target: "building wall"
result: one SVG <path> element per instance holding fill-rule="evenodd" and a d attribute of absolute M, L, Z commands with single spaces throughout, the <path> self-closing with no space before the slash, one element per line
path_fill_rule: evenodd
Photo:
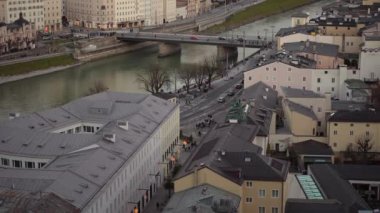
<path fill-rule="evenodd" d="M 380 123 L 367 123 L 351 122 L 353 123 L 347 122 L 328 122 L 329 136 L 329 144 L 335 152 L 342 151 L 346 151 L 348 145 L 351 144 L 355 147 L 358 138 L 363 137 L 368 137 L 372 139 L 371 142 L 373 145 L 371 152 L 380 152 Z"/>
<path fill-rule="evenodd" d="M 16 51 L 27 49 L 34 49 L 35 47 L 36 34 L 36 30 L 34 26 L 29 24 L 16 29 L 7 29 L 7 26 L 0 27 L 0 55 L 4 53 L 10 52 L 12 50 L 18 50 Z"/>
<path fill-rule="evenodd" d="M 50 32 L 58 31 L 61 29 L 62 25 L 61 21 L 62 17 L 62 0 L 44 0 L 44 15 L 45 31 L 46 29 Z"/>
<path fill-rule="evenodd" d="M 180 18 L 180 19 L 182 18 L 183 19 L 187 17 L 187 6 L 182 6 L 184 7 L 177 7 L 176 10 L 176 17 Z"/>
<path fill-rule="evenodd" d="M 317 131 L 317 121 L 309 117 L 294 111 L 291 111 L 286 103 L 283 103 L 283 108 L 285 116 L 285 121 L 290 130 L 293 135 L 300 136 L 315 136 Z"/>
<path fill-rule="evenodd" d="M 0 22 L 6 22 L 7 16 L 7 1 L 5 0 L 0 0 Z"/>
<path fill-rule="evenodd" d="M 363 79 L 373 79 L 380 78 L 380 71 L 379 73 L 380 62 L 379 57 L 380 59 L 380 49 L 379 47 L 377 48 L 362 48 L 364 49 L 360 52 L 359 59 L 359 66 L 361 71 L 360 74 L 360 78 Z"/>
<path fill-rule="evenodd" d="M 308 71 L 279 62 L 274 62 L 269 64 L 255 68 L 244 73 L 244 88 L 248 88 L 258 82 L 261 81 L 276 89 L 279 93 L 279 97 L 283 95 L 279 87 L 283 86 L 301 89 L 305 89 L 310 90 L 311 88 L 311 80 L 312 72 Z"/>
<path fill-rule="evenodd" d="M 380 0 L 363 0 L 362 3 L 364 5 L 373 5 L 375 3 L 380 3 Z"/>
<path fill-rule="evenodd" d="M 325 35 L 318 34 L 310 35 L 298 33 L 294 33 L 296 34 L 293 34 L 281 37 L 277 37 L 277 46 L 278 50 L 280 50 L 283 44 L 286 43 L 303 41 L 307 41 L 307 40 L 315 42 L 323 43 L 334 44 L 339 46 L 339 52 L 344 53 L 356 53 L 356 54 L 360 52 L 360 46 L 362 42 L 362 40 L 361 36 L 351 36 L 345 35 L 347 36 Z"/>
<path fill-rule="evenodd" d="M 335 69 L 339 67 L 337 66 L 344 64 L 344 60 L 341 58 L 329 56 L 315 54 L 309 53 L 302 52 L 304 53 L 297 53 L 297 55 L 300 55 L 309 59 L 316 61 L 316 65 L 315 68 L 318 69 Z"/>
<path fill-rule="evenodd" d="M 166 23 L 167 22 L 171 22 L 175 20 L 176 20 L 177 13 L 176 12 L 176 0 L 163 0 L 163 15 Z"/>
<path fill-rule="evenodd" d="M 322 35 L 326 35 L 343 36 L 343 35 L 350 36 L 355 36 L 358 34 L 359 30 L 360 29 L 356 26 L 318 26 L 319 31 Z"/>
<path fill-rule="evenodd" d="M 307 18 L 299 17 L 292 17 L 291 20 L 291 27 L 302 25 L 306 25 L 309 21 L 309 20 L 308 16 Z"/>
<path fill-rule="evenodd" d="M 313 111 L 321 125 L 315 128 L 316 132 L 322 132 L 324 136 L 326 133 L 326 116 L 325 118 L 326 112 L 331 112 L 331 100 L 330 95 L 326 95 L 325 97 L 321 98 L 291 98 L 287 97 L 287 99 L 291 101 L 311 109 Z M 300 122 L 296 122 L 296 126 L 301 126 L 303 125 L 298 125 L 299 123 Z M 313 135 L 317 135 L 315 134 L 310 134 Z"/>
<path fill-rule="evenodd" d="M 264 207 L 266 212 L 272 212 L 272 208 L 278 208 L 278 212 L 282 212 L 283 190 L 282 188 L 283 184 L 282 182 L 262 181 L 244 181 L 242 186 L 243 190 L 242 199 L 241 197 L 242 202 L 242 206 L 243 212 L 255 213 L 259 213 L 259 207 Z M 272 197 L 272 190 L 278 190 L 278 197 Z M 260 190 L 265 190 L 265 196 L 260 196 Z M 252 198 L 252 202 L 247 202 L 247 198 Z M 252 182 L 252 186 L 248 185 L 247 186 L 247 182 Z"/>
<path fill-rule="evenodd" d="M 5 22 L 9 23 L 13 22 L 19 18 L 19 15 L 21 11 L 23 14 L 24 19 L 25 19 L 32 23 L 35 23 L 36 30 L 43 30 L 44 28 L 44 4 L 43 0 L 25 0 L 21 1 L 17 0 L 8 0 L 6 4 L 7 4 L 7 16 Z"/>

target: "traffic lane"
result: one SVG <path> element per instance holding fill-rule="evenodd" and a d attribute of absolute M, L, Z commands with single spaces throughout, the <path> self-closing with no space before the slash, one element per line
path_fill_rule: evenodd
<path fill-rule="evenodd" d="M 197 114 L 199 109 L 207 108 L 211 108 L 215 105 L 220 105 L 217 101 L 217 100 L 222 94 L 226 94 L 229 89 L 234 89 L 236 93 L 235 85 L 241 81 L 242 77 L 240 78 L 235 78 L 231 80 L 226 84 L 218 88 L 214 89 L 211 90 L 210 94 L 207 94 L 207 98 L 195 106 L 189 109 L 182 111 L 180 114 L 181 119 L 186 119 L 194 115 L 195 114 Z"/>

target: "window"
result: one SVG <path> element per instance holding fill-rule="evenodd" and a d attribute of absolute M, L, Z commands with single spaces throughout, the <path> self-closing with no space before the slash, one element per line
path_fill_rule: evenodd
<path fill-rule="evenodd" d="M 317 91 L 320 92 L 320 87 L 317 87 Z"/>
<path fill-rule="evenodd" d="M 25 162 L 25 168 L 35 168 L 35 163 L 33 162 Z"/>
<path fill-rule="evenodd" d="M 68 130 L 67 131 L 68 134 L 73 134 L 73 129 L 70 129 Z"/>
<path fill-rule="evenodd" d="M 337 130 L 334 130 L 333 133 L 335 135 L 337 135 Z"/>
<path fill-rule="evenodd" d="M 336 147 L 337 145 L 337 143 L 333 143 L 333 147 Z"/>
<path fill-rule="evenodd" d="M 291 68 L 288 68 L 288 71 L 291 71 Z"/>
<path fill-rule="evenodd" d="M 335 83 L 335 78 L 332 78 L 332 83 Z"/>
<path fill-rule="evenodd" d="M 246 203 L 252 203 L 253 200 L 252 197 L 246 197 Z"/>
<path fill-rule="evenodd" d="M 42 162 L 38 163 L 38 168 L 42 168 L 46 163 L 40 163 Z"/>
<path fill-rule="evenodd" d="M 272 198 L 278 198 L 279 196 L 279 190 L 272 190 Z"/>
<path fill-rule="evenodd" d="M 317 78 L 317 83 L 320 83 L 321 81 L 321 79 L 319 78 Z"/>
<path fill-rule="evenodd" d="M 318 109 L 318 112 L 321 112 L 321 107 L 318 107 L 317 111 Z"/>
<path fill-rule="evenodd" d="M 366 127 L 370 127 L 370 124 L 366 124 Z"/>
<path fill-rule="evenodd" d="M 258 207 L 259 209 L 259 213 L 265 213 L 265 207 Z"/>
<path fill-rule="evenodd" d="M 368 138 L 369 134 L 369 131 L 366 131 L 366 135 Z"/>
<path fill-rule="evenodd" d="M 306 77 L 303 77 L 303 81 L 306 81 Z"/>
<path fill-rule="evenodd" d="M 354 70 L 353 72 L 354 76 L 356 74 L 356 70 Z"/>
<path fill-rule="evenodd" d="M 291 77 L 288 77 L 288 81 L 291 81 Z"/>
<path fill-rule="evenodd" d="M 351 136 L 352 134 L 353 136 L 354 132 L 352 130 L 349 132 Z"/>
<path fill-rule="evenodd" d="M 272 213 L 278 213 L 279 211 L 280 210 L 276 207 L 272 207 Z"/>
<path fill-rule="evenodd" d="M 250 75 L 249 80 L 252 80 L 251 76 Z"/>
<path fill-rule="evenodd" d="M 352 127 L 355 125 L 352 123 L 349 125 Z"/>
<path fill-rule="evenodd" d="M 276 71 L 276 67 L 275 68 L 274 66 L 273 71 Z"/>
<path fill-rule="evenodd" d="M 328 74 L 328 71 L 324 71 L 324 74 Z"/>
<path fill-rule="evenodd" d="M 333 87 L 332 86 L 331 91 L 334 92 L 335 88 Z"/>
<path fill-rule="evenodd" d="M 247 187 L 252 187 L 252 181 L 247 181 L 246 184 Z"/>
<path fill-rule="evenodd" d="M 319 128 L 321 125 L 321 121 L 318 121 L 317 124 Z"/>
<path fill-rule="evenodd" d="M 303 88 L 302 86 L 303 90 L 307 89 L 303 86 Z"/>
<path fill-rule="evenodd" d="M 334 126 L 338 126 L 338 124 L 336 123 L 334 123 Z"/>
<path fill-rule="evenodd" d="M 3 158 L 1 158 L 1 164 L 4 166 L 9 166 L 9 159 Z"/>
<path fill-rule="evenodd" d="M 22 168 L 22 161 L 16 160 L 12 160 L 13 167 L 18 168 Z"/>
<path fill-rule="evenodd" d="M 266 71 L 269 71 L 269 67 L 266 67 Z"/>
<path fill-rule="evenodd" d="M 266 193 L 265 189 L 260 189 L 259 192 L 259 197 L 263 198 L 263 196 L 264 198 Z"/>
<path fill-rule="evenodd" d="M 75 133 L 79 133 L 81 131 L 81 127 L 80 126 L 75 128 Z"/>
<path fill-rule="evenodd" d="M 276 85 L 273 85 L 273 89 L 276 89 Z"/>

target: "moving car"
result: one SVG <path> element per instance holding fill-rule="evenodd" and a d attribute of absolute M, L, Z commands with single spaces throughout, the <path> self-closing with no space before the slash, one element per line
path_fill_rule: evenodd
<path fill-rule="evenodd" d="M 233 89 L 230 89 L 227 93 L 228 96 L 234 96 L 235 92 L 234 93 Z"/>
<path fill-rule="evenodd" d="M 217 101 L 220 103 L 224 103 L 225 101 L 225 97 L 226 96 L 223 95 L 219 96 L 219 97 Z"/>

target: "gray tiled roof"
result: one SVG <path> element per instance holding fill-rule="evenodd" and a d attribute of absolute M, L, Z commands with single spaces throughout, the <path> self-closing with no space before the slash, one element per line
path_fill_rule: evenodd
<path fill-rule="evenodd" d="M 288 199 L 286 202 L 285 209 L 285 213 L 338 213 L 345 213 L 344 209 L 342 205 L 339 201 L 332 199 L 327 200 L 311 199 Z"/>
<path fill-rule="evenodd" d="M 346 180 L 354 180 L 375 181 L 380 181 L 380 165 L 359 165 L 341 164 L 337 164 L 335 165 L 331 165 L 331 167 L 336 170 L 335 171 L 339 173 L 340 177 Z"/>
<path fill-rule="evenodd" d="M 318 119 L 313 111 L 309 108 L 302 105 L 296 103 L 289 100 L 284 100 L 284 103 L 288 106 L 291 111 L 294 111 L 304 115 L 314 120 L 318 120 Z"/>
<path fill-rule="evenodd" d="M 296 153 L 300 155 L 334 155 L 334 153 L 329 145 L 325 143 L 320 142 L 313 140 L 306 140 L 308 141 L 304 141 L 295 143 L 292 144 L 291 149 Z"/>
<path fill-rule="evenodd" d="M 330 122 L 367 122 L 371 123 L 372 122 L 376 123 L 380 122 L 380 112 L 376 111 L 368 111 L 370 110 L 362 111 L 351 111 L 345 110 L 347 111 L 342 110 L 331 114 L 330 118 L 327 120 Z"/>
<path fill-rule="evenodd" d="M 309 90 L 305 90 L 296 88 L 282 87 L 281 88 L 283 92 L 285 97 L 290 98 L 324 98 L 326 97 L 322 95 L 313 91 Z"/>
<path fill-rule="evenodd" d="M 310 53 L 320 55 L 335 57 L 339 56 L 338 55 L 339 46 L 331 44 L 314 42 L 310 41 L 298 41 L 300 42 L 284 43 L 283 45 L 283 49 L 290 52 L 294 53 L 301 52 L 306 53 Z"/>
<path fill-rule="evenodd" d="M 308 34 L 309 34 L 312 32 L 316 32 L 318 31 L 318 27 L 313 25 L 302 25 L 298 26 L 285 28 L 281 28 L 276 34 L 276 37 L 281 37 L 297 33 Z"/>
<path fill-rule="evenodd" d="M 207 135 L 201 143 L 201 145 L 190 158 L 190 159 L 180 172 L 178 178 L 182 177 L 194 171 L 195 168 L 205 166 L 236 183 L 241 184 L 243 180 L 283 181 L 286 177 L 289 166 L 288 162 L 283 161 L 260 155 L 262 149 L 252 143 L 257 132 L 257 127 L 251 125 L 233 124 L 226 124 L 216 127 Z M 246 129 L 239 132 L 234 131 L 238 129 Z M 246 157 L 250 159 L 250 162 L 246 161 Z"/>
<path fill-rule="evenodd" d="M 13 179 L 18 181 L 14 188 L 29 191 L 40 191 L 51 192 L 68 201 L 77 208 L 83 208 L 92 197 L 97 193 L 128 159 L 178 106 L 154 96 L 145 94 L 131 94 L 115 92 L 104 92 L 73 101 L 63 106 L 24 116 L 9 121 L 5 121 L 0 124 L 0 153 L 22 156 L 51 159 L 48 165 L 41 169 L 0 169 L 0 187 L 11 188 Z M 104 125 L 96 134 L 66 134 L 52 133 L 50 132 L 75 123 L 94 123 Z M 111 133 L 117 134 L 115 143 L 103 140 L 103 133 Z M 128 131 L 117 126 L 116 120 L 128 121 Z"/>
<path fill-rule="evenodd" d="M 356 213 L 360 210 L 368 210 L 370 209 L 368 205 L 360 196 L 351 185 L 348 181 L 342 179 L 332 166 L 328 164 L 310 164 L 309 168 L 312 174 L 320 189 L 323 193 L 327 199 L 335 199 L 342 203 L 343 208 L 345 213 Z"/>
<path fill-rule="evenodd" d="M 165 213 L 194 213 L 193 207 L 202 208 L 202 213 L 210 213 L 219 212 L 215 208 L 216 204 L 220 204 L 222 199 L 224 205 L 220 206 L 225 210 L 222 212 L 234 212 L 233 210 L 238 209 L 240 201 L 240 197 L 232 193 L 218 188 L 208 184 L 204 184 L 179 192 L 175 193 L 171 198 L 165 207 L 163 211 Z"/>

